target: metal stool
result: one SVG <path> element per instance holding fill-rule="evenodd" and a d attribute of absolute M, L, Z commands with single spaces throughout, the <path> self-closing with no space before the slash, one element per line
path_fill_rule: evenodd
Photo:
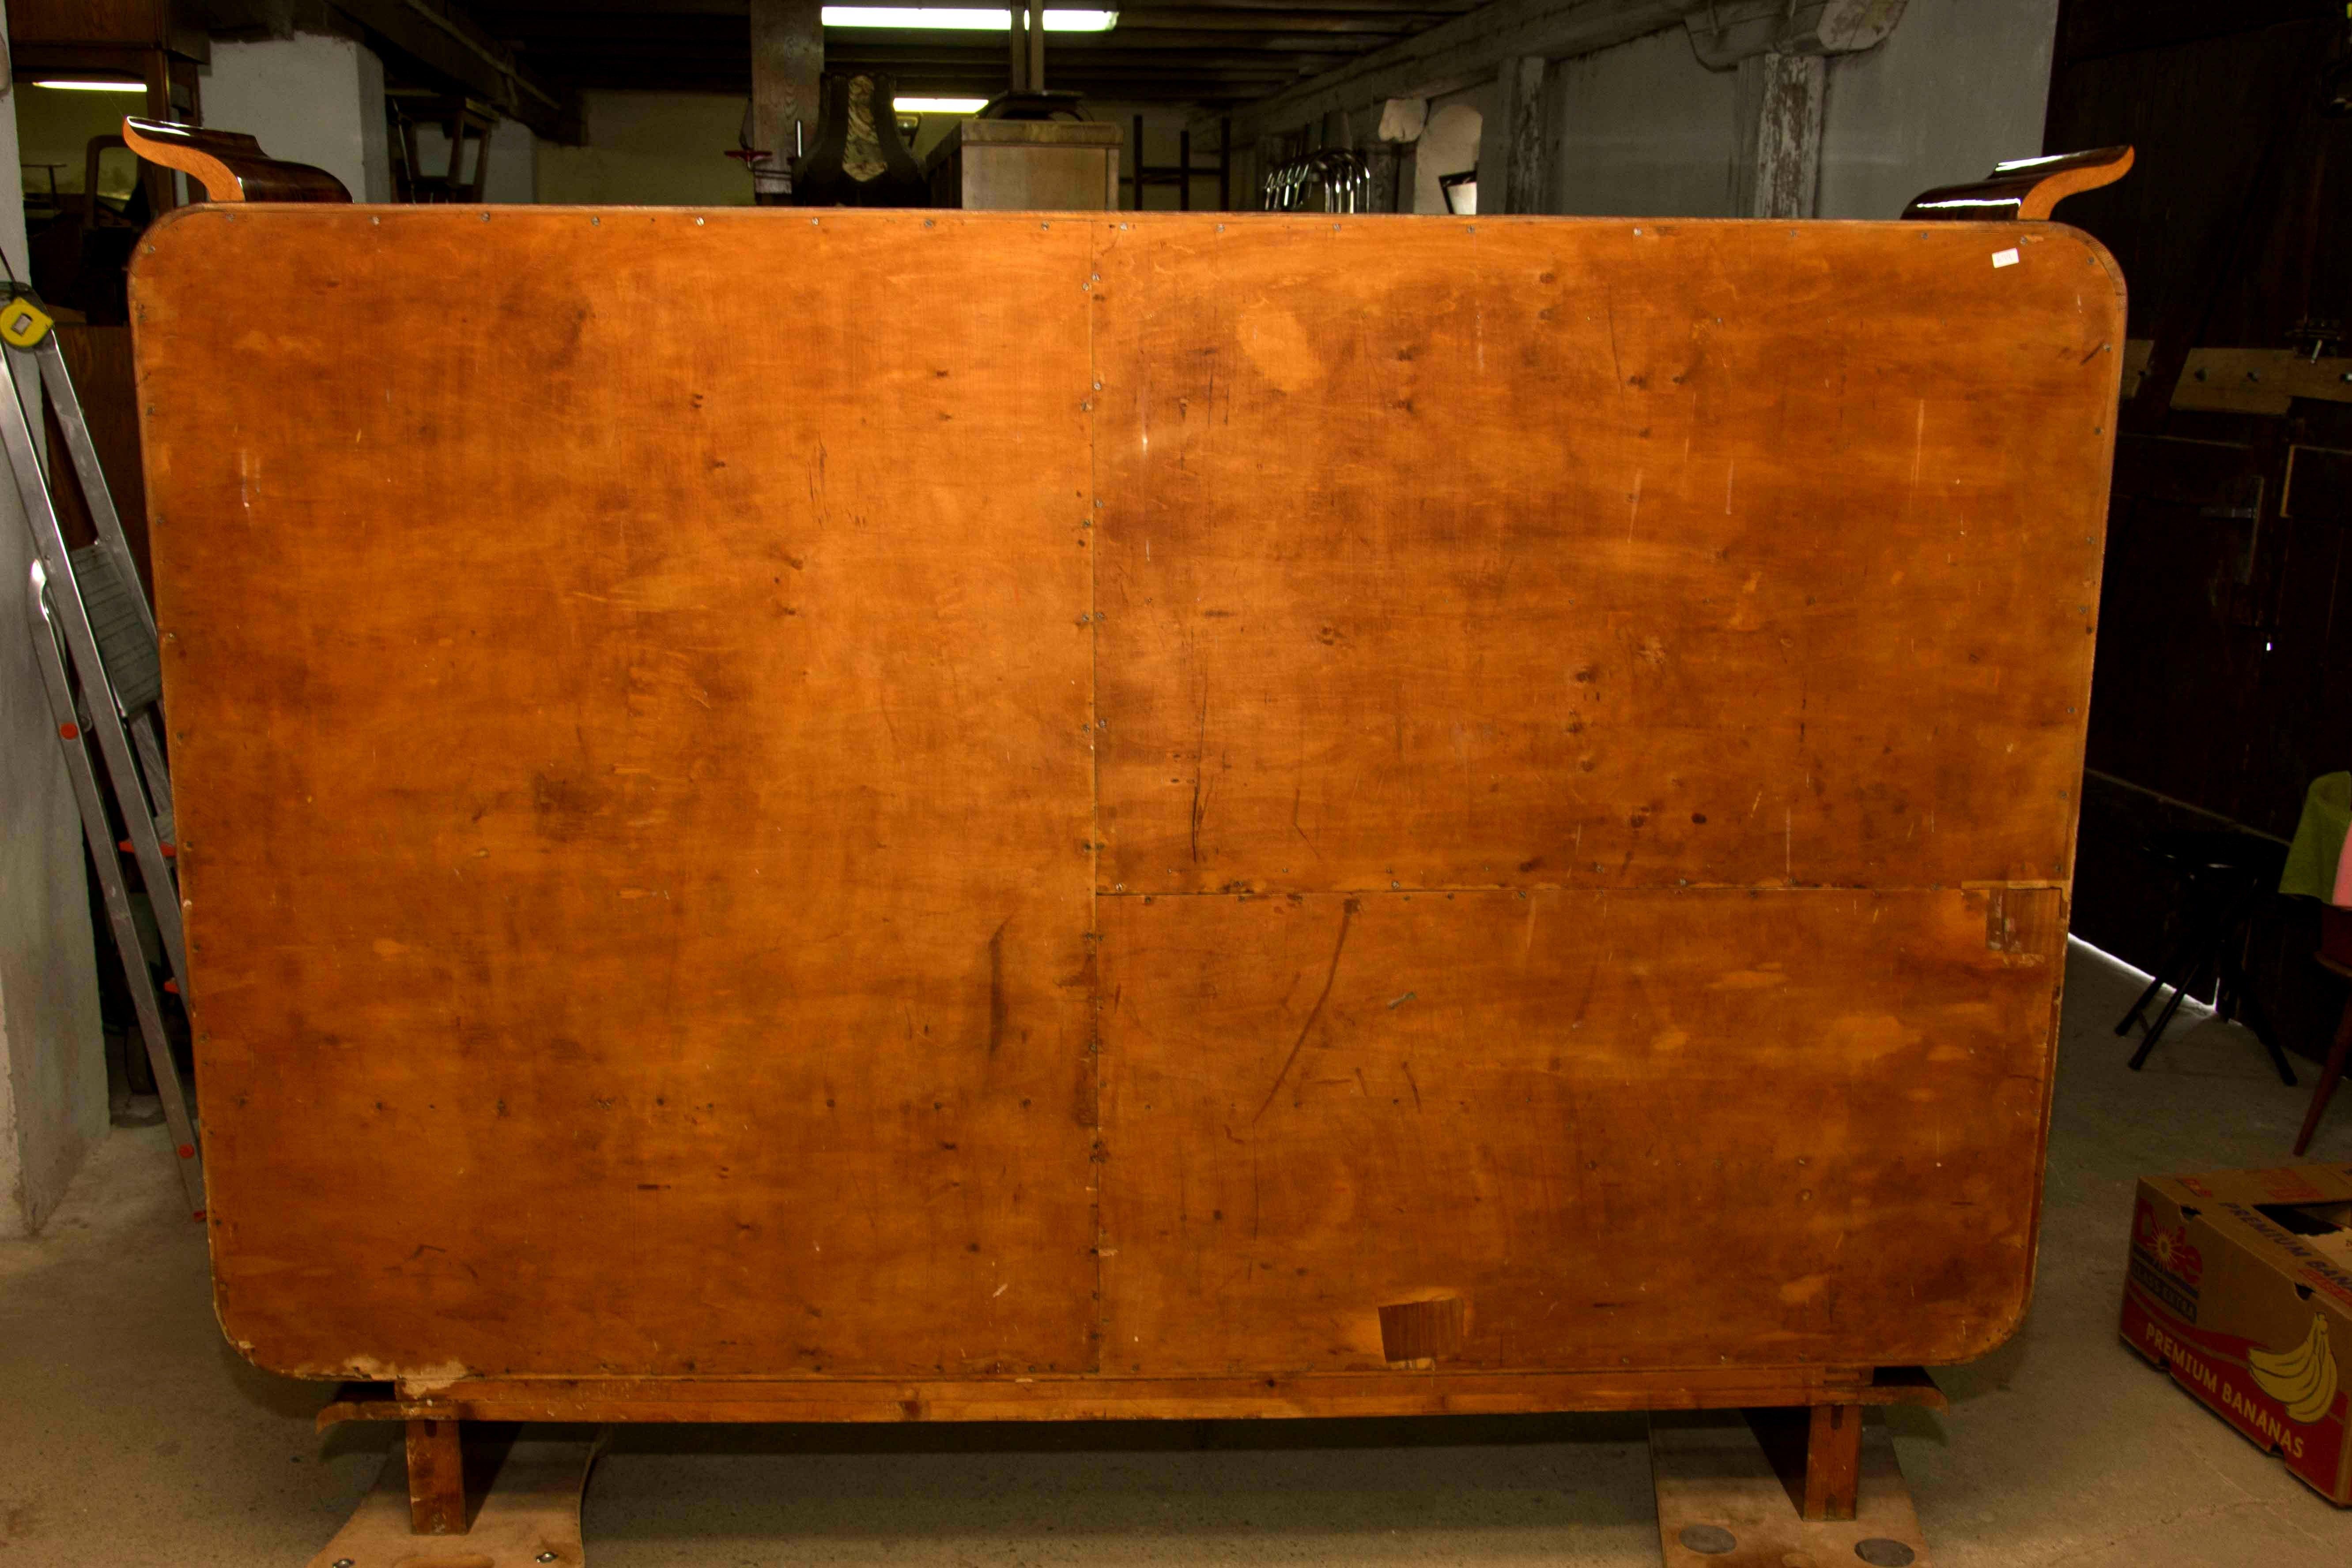
<path fill-rule="evenodd" d="M 2174 993 L 2155 1017 L 2128 1066 L 2140 1070 L 2189 991 L 2210 971 L 2217 980 L 2216 1010 L 2225 1019 L 2242 1019 L 2264 1045 L 2283 1082 L 2292 1088 L 2297 1081 L 2274 1033 L 2247 984 L 2242 957 L 2252 910 L 2276 884 L 2284 862 L 2286 845 L 2242 832 L 2180 831 L 2156 835 L 2147 841 L 2146 852 L 2179 875 L 2186 893 L 2187 929 L 2115 1032 L 2126 1037 L 2168 984 Z"/>

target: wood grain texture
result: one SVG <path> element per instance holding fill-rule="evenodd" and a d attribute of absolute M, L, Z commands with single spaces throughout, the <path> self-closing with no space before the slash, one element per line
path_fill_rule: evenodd
<path fill-rule="evenodd" d="M 1085 316 L 1017 307 L 1084 280 L 1086 233 L 887 220 L 833 227 L 716 214 L 502 216 L 313 208 L 254 220 L 216 209 L 167 221 L 136 280 L 150 479 L 197 994 L 220 1312 L 247 1353 L 285 1372 L 1019 1372 L 1092 1363 L 1088 929 Z M 824 310 L 787 310 L 745 280 L 789 267 L 826 280 Z M 266 322 L 213 293 L 232 276 L 274 300 Z M 1003 296 L 972 310 L 966 284 L 984 272 Z"/>
<path fill-rule="evenodd" d="M 1665 1373 L 1606 1372 L 1481 1373 L 1456 1371 L 1160 1379 L 1098 1374 L 959 1380 L 625 1378 L 464 1380 L 425 1393 L 397 1394 L 386 1385 L 348 1385 L 316 1417 L 320 1429 L 352 1420 L 708 1422 L 1149 1419 L 1325 1417 L 1522 1413 L 1559 1410 L 1717 1409 L 1811 1405 L 1821 1401 L 1946 1409 L 1943 1394 L 1919 1368 L 1880 1369 L 1874 1379 L 1856 1368 L 1815 1367 L 1682 1369 Z"/>
<path fill-rule="evenodd" d="M 1446 1365 L 1492 1369 L 1957 1361 L 2000 1342 L 2023 1310 L 2039 1188 L 2049 1020 L 2063 934 L 2028 955 L 1987 947 L 1985 893 L 1708 892 L 1544 892 L 1114 900 L 1104 904 L 1105 1365 L 1156 1376 L 1280 1368 L 1360 1371 L 1384 1366 L 1381 1308 L 1421 1296 L 1465 1300 L 1467 1332 Z"/>
<path fill-rule="evenodd" d="M 194 960 L 219 1309 L 245 1353 L 281 1372 L 391 1379 L 434 1409 L 623 1418 L 1006 1418 L 1818 1403 L 1828 1369 L 1970 1356 L 2008 1331 L 2030 1279 L 2121 314 L 2105 254 L 2061 227 L 889 214 L 205 208 L 158 226 L 132 282 Z"/>
<path fill-rule="evenodd" d="M 2067 876 L 2122 327 L 2119 286 L 2098 248 L 2063 229 L 1490 221 L 1201 226 L 1108 248 L 1097 300 L 1097 360 L 1108 368 L 1099 417 L 1103 885 L 1125 892 L 1696 884 L 1917 886 Z"/>
<path fill-rule="evenodd" d="M 1801 1517 L 1809 1521 L 1849 1521 L 1855 1520 L 1863 1429 L 1862 1412 L 1859 1406 L 1826 1405 L 1812 1406 L 1809 1414 L 1801 1495 L 1797 1500 Z"/>
<path fill-rule="evenodd" d="M 460 1422 L 449 1418 L 423 1418 L 405 1422 L 406 1474 L 411 1532 L 421 1535 L 463 1534 L 467 1525 L 468 1505 Z"/>

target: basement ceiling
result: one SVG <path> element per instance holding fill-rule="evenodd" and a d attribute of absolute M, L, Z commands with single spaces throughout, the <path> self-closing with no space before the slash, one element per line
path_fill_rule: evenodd
<path fill-rule="evenodd" d="M 1472 0 L 1163 0 L 1121 6 L 1118 26 L 1104 33 L 1049 33 L 1045 85 L 1105 101 L 1225 106 L 1252 101 L 1474 8 Z M 514 50 L 517 65 L 542 83 L 577 88 L 750 92 L 749 5 L 740 0 L 477 0 L 467 7 L 484 31 Z M 1008 87 L 1009 42 L 1003 33 L 885 31 L 826 28 L 826 67 L 888 72 L 902 94 L 988 97 Z M 986 0 L 929 0 L 934 4 L 984 4 Z"/>

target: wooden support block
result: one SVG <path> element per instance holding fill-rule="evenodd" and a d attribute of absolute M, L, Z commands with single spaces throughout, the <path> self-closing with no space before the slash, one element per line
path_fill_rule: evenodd
<path fill-rule="evenodd" d="M 584 1559 L 580 1512 L 584 1487 L 602 1438 L 594 1441 L 527 1442 L 514 1444 L 486 1484 L 467 1539 L 439 1547 L 415 1540 L 410 1509 L 404 1501 L 403 1468 L 397 1458 L 387 1460 L 375 1486 L 334 1540 L 311 1558 L 307 1568 L 581 1568 Z M 434 1423 L 456 1430 L 457 1422 Z"/>
<path fill-rule="evenodd" d="M 1811 1407 L 1800 1512 L 1808 1521 L 1850 1521 L 1855 1519 L 1862 1424 L 1860 1406 L 1825 1404 Z"/>
<path fill-rule="evenodd" d="M 1929 1554 L 1885 1428 L 1864 1428 L 1858 1408 L 1832 1406 L 1845 1413 L 1833 1432 L 1858 1439 L 1850 1515 L 1846 1520 L 1801 1519 L 1758 1432 L 1734 1418 L 1712 1414 L 1657 1413 L 1651 1417 L 1651 1438 L 1663 1559 L 1666 1568 L 1780 1568 L 1790 1564 L 1864 1563 L 1874 1568 L 1928 1568 Z"/>
<path fill-rule="evenodd" d="M 1850 1520 L 1853 1518 L 1861 1412 L 1859 1406 L 1843 1404 L 1818 1404 L 1799 1407 L 1751 1407 L 1746 1411 L 1748 1422 L 1764 1455 L 1780 1479 L 1790 1502 L 1807 1520 Z"/>
<path fill-rule="evenodd" d="M 406 1453 L 412 1531 L 416 1534 L 463 1534 L 468 1529 L 460 1422 L 454 1420 L 419 1419 L 406 1422 Z"/>

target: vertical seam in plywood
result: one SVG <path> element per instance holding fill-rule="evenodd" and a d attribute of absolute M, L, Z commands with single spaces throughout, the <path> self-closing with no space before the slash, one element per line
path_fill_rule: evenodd
<path fill-rule="evenodd" d="M 1101 1373 L 1107 1328 L 1103 1252 L 1102 1193 L 1106 1164 L 1103 1145 L 1104 1055 L 1100 994 L 1104 942 L 1099 921 L 1102 833 L 1100 808 L 1100 752 L 1104 731 L 1099 683 L 1100 598 L 1098 565 L 1102 542 L 1097 407 L 1105 392 L 1097 347 L 1096 313 L 1099 307 L 1100 257 L 1104 247 L 1105 230 L 1090 222 L 1083 263 L 1087 276 L 1083 292 L 1087 354 L 1086 407 L 1088 479 L 1080 531 L 1087 552 L 1088 676 L 1087 701 L 1089 786 L 1087 921 L 1090 986 L 1087 1041 L 1094 1108 L 1088 1153 L 1091 1245 L 1094 1267 L 1091 1372 Z"/>

